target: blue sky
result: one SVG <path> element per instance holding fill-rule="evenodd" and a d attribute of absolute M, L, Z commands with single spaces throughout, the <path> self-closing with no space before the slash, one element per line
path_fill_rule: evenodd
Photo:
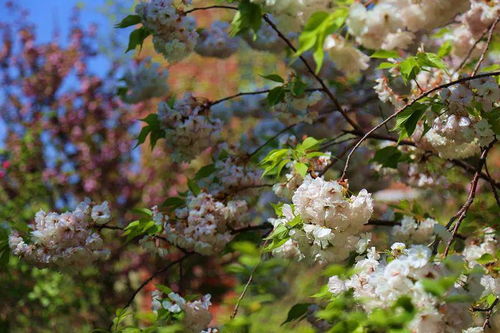
<path fill-rule="evenodd" d="M 126 39 L 129 31 L 118 31 L 113 28 L 113 23 L 118 21 L 129 13 L 134 0 L 88 0 L 84 1 L 80 0 L 13 0 L 14 3 L 30 11 L 28 20 L 34 24 L 36 28 L 37 39 L 40 43 L 50 41 L 56 28 L 61 32 L 61 40 L 64 41 L 69 27 L 69 19 L 75 6 L 81 7 L 80 19 L 84 26 L 94 23 L 98 24 L 98 36 L 104 40 L 111 33 L 115 34 L 120 34 L 120 38 Z M 107 67 L 107 62 L 105 57 L 99 57 L 89 64 L 89 70 L 95 73 L 99 73 L 105 71 Z M 4 5 L 7 0 L 0 0 L 0 21 L 9 21 L 9 13 Z M 5 131 L 5 126 L 0 118 L 0 147 L 1 149 Z M 114 15 L 117 17 L 111 17 L 105 13 Z"/>

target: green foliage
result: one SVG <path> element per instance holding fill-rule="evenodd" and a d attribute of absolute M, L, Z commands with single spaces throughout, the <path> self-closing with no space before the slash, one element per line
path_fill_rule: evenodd
<path fill-rule="evenodd" d="M 404 327 L 412 320 L 415 315 L 416 311 L 409 297 L 401 297 L 390 307 L 386 309 L 376 309 L 369 313 L 360 311 L 350 292 L 332 298 L 325 308 L 317 313 L 317 317 L 328 321 L 332 326 L 328 333 L 359 332 L 388 333 L 389 332 L 410 332 Z"/>
<path fill-rule="evenodd" d="M 138 15 L 128 15 L 128 16 L 124 18 L 121 22 L 115 25 L 115 28 L 124 28 L 141 23 L 141 17 Z"/>
<path fill-rule="evenodd" d="M 307 174 L 309 168 L 308 164 L 310 159 L 324 155 L 323 153 L 318 151 L 323 140 L 317 140 L 311 137 L 307 137 L 304 141 L 293 148 L 276 149 L 272 150 L 264 157 L 260 163 L 260 165 L 264 170 L 263 176 L 273 176 L 277 178 L 281 175 L 282 171 L 288 163 L 295 162 L 293 166 L 296 172 L 303 176 Z"/>
<path fill-rule="evenodd" d="M 238 11 L 234 17 L 231 24 L 231 29 L 230 34 L 233 36 L 239 35 L 250 31 L 255 34 L 259 29 L 262 23 L 262 12 L 261 7 L 257 4 L 253 3 L 248 0 L 244 0 L 240 2 L 238 7 Z"/>
<path fill-rule="evenodd" d="M 165 137 L 165 131 L 161 127 L 159 119 L 157 114 L 151 114 L 146 117 L 140 120 L 148 124 L 142 128 L 140 133 L 137 139 L 138 141 L 136 147 L 144 143 L 148 135 L 150 136 L 150 146 L 152 150 L 159 139 Z"/>
<path fill-rule="evenodd" d="M 123 235 L 127 237 L 127 242 L 139 236 L 146 235 L 153 235 L 158 233 L 162 231 L 162 226 L 158 225 L 153 219 L 153 214 L 151 210 L 145 208 L 141 209 L 134 209 L 133 212 L 141 216 L 139 219 L 132 222 L 127 225 L 124 230 Z"/>
<path fill-rule="evenodd" d="M 349 11 L 347 7 L 338 7 L 330 13 L 322 12 L 317 12 L 311 15 L 299 37 L 299 43 L 300 45 L 295 55 L 297 57 L 310 49 L 313 53 L 313 57 L 316 63 L 316 73 L 319 73 L 323 63 L 324 57 L 324 45 L 327 37 L 341 28 L 344 24 L 348 16 Z"/>
<path fill-rule="evenodd" d="M 294 79 L 289 82 L 285 82 L 285 80 L 280 76 L 276 74 L 272 74 L 268 75 L 260 75 L 264 78 L 278 83 L 282 83 L 282 85 L 275 87 L 269 91 L 267 98 L 267 102 L 269 106 L 273 106 L 284 101 L 287 93 L 290 93 L 293 97 L 300 98 L 304 97 L 304 94 L 307 86 L 299 77 L 295 77 Z"/>
<path fill-rule="evenodd" d="M 446 73 L 447 67 L 441 58 L 438 54 L 422 52 L 414 56 L 410 56 L 405 59 L 399 63 L 399 67 L 403 80 L 407 82 L 415 79 L 418 74 L 423 70 L 427 70 L 430 68 L 436 68 L 444 70 Z"/>
<path fill-rule="evenodd" d="M 408 155 L 403 153 L 395 146 L 389 146 L 383 148 L 376 151 L 375 155 L 371 161 L 376 162 L 380 164 L 384 167 L 393 168 L 397 168 L 398 163 L 402 162 L 411 161 Z"/>
<path fill-rule="evenodd" d="M 377 50 L 370 56 L 371 58 L 382 59 L 393 58 L 397 58 L 399 57 L 399 53 L 397 51 L 381 50 Z"/>
<path fill-rule="evenodd" d="M 393 129 L 399 133 L 399 139 L 401 140 L 407 137 L 410 137 L 414 132 L 418 122 L 423 116 L 428 108 L 428 105 L 416 102 L 411 106 L 407 107 L 404 111 L 397 115 L 396 119 L 396 123 Z"/>
<path fill-rule="evenodd" d="M 482 111 L 481 116 L 487 120 L 491 127 L 491 128 L 496 135 L 500 135 L 500 107 L 496 107 L 492 110 L 487 112 L 483 112 Z"/>
<path fill-rule="evenodd" d="M 144 41 L 151 33 L 148 29 L 143 26 L 135 30 L 130 33 L 128 46 L 126 52 L 128 52 L 137 48 L 138 46 L 141 50 Z"/>
<path fill-rule="evenodd" d="M 10 254 L 9 241 L 8 243 L 9 230 L 5 224 L 0 224 L 0 267 L 5 267 L 8 263 Z"/>
<path fill-rule="evenodd" d="M 289 311 L 286 319 L 281 325 L 294 321 L 299 321 L 303 319 L 306 315 L 308 311 L 309 306 L 313 304 L 309 303 L 299 303 L 292 306 L 292 307 Z"/>

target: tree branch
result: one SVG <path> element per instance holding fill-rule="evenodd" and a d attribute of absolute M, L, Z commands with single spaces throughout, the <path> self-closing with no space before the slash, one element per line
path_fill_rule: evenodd
<path fill-rule="evenodd" d="M 489 151 L 494 144 L 496 140 L 493 140 L 488 147 L 484 148 L 481 155 L 479 164 L 476 172 L 471 183 L 468 197 L 466 201 L 455 215 L 451 218 L 446 227 L 449 229 L 454 225 L 451 236 L 447 243 L 443 256 L 446 257 L 450 250 L 452 244 L 455 238 L 459 228 L 465 217 L 468 211 L 474 200 L 476 194 L 478 183 L 480 177 L 479 176 L 484 165 Z M 458 222 L 454 223 L 455 219 Z"/>
<path fill-rule="evenodd" d="M 397 111 L 380 123 L 364 134 L 358 142 L 354 146 L 347 156 L 346 163 L 343 170 L 342 174 L 340 178 L 344 180 L 353 153 L 363 142 L 365 140 L 377 130 L 393 119 L 395 118 L 409 107 L 413 105 L 418 101 L 439 90 L 461 83 L 485 77 L 494 76 L 500 75 L 500 71 L 495 72 L 491 72 L 467 77 L 456 80 L 433 88 L 421 94 L 403 107 Z"/>

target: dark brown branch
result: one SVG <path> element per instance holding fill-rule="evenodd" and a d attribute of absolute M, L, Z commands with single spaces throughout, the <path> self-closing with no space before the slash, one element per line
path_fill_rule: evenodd
<path fill-rule="evenodd" d="M 355 129 L 360 130 L 359 125 L 355 121 L 350 118 L 340 103 L 326 84 L 315 72 L 314 70 L 304 57 L 302 55 L 298 57 L 304 64 L 309 72 L 316 80 L 321 86 L 323 90 L 332 101 L 337 109 L 342 115 L 349 124 Z M 278 35 L 287 45 L 296 54 L 297 50 L 291 42 L 278 28 L 269 18 L 265 13 L 263 18 L 266 22 Z"/>
<path fill-rule="evenodd" d="M 251 92 L 242 92 L 217 100 L 210 102 L 209 105 L 210 106 L 216 105 L 232 99 L 244 96 L 253 95 L 258 95 L 268 93 L 272 90 L 270 89 L 265 89 L 267 90 L 263 90 Z M 307 89 L 304 91 L 309 92 L 323 91 L 323 89 L 321 88 L 313 88 L 311 89 Z"/>
<path fill-rule="evenodd" d="M 154 273 L 139 286 L 133 293 L 126 304 L 123 308 L 124 309 L 130 306 L 133 301 L 138 293 L 149 283 L 156 277 L 161 274 L 166 272 L 171 268 L 176 265 L 181 263 L 186 259 L 196 253 L 192 252 L 189 252 L 180 258 L 170 263 L 165 267 L 159 270 Z"/>
<path fill-rule="evenodd" d="M 297 123 L 290 125 L 280 131 L 275 135 L 269 139 L 264 143 L 261 145 L 248 155 L 248 158 L 250 158 L 260 151 L 263 148 L 269 144 L 280 136 L 284 133 L 288 131 L 297 125 L 299 124 Z"/>
<path fill-rule="evenodd" d="M 197 11 L 215 9 L 225 9 L 238 10 L 238 8 L 237 7 L 222 5 L 211 5 L 213 6 L 202 7 L 198 7 L 190 9 L 191 10 L 184 11 L 184 14 L 189 14 Z"/>

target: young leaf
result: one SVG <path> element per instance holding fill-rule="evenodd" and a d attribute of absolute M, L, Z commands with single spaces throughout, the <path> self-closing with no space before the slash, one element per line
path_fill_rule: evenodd
<path fill-rule="evenodd" d="M 124 18 L 121 22 L 115 25 L 115 28 L 124 28 L 141 23 L 141 17 L 138 15 L 128 15 L 128 16 Z"/>
<path fill-rule="evenodd" d="M 267 97 L 267 101 L 270 106 L 273 106 L 283 101 L 285 97 L 285 89 L 281 86 L 274 88 L 270 90 Z"/>
<path fill-rule="evenodd" d="M 299 320 L 303 318 L 306 314 L 311 303 L 300 303 L 296 304 L 290 309 L 288 313 L 287 318 L 281 325 L 283 325 L 292 321 Z"/>
<path fill-rule="evenodd" d="M 389 58 L 398 58 L 399 56 L 398 52 L 394 51 L 384 50 L 379 50 L 377 51 L 376 51 L 369 57 L 374 58 L 386 59 Z"/>
<path fill-rule="evenodd" d="M 145 27 L 141 27 L 131 32 L 129 39 L 128 47 L 126 51 L 127 52 L 128 52 L 137 48 L 138 45 L 141 49 L 144 41 L 150 34 L 150 33 Z"/>
<path fill-rule="evenodd" d="M 238 11 L 232 21 L 230 35 L 235 36 L 244 33 L 250 30 L 253 30 L 255 34 L 259 29 L 262 23 L 262 12 L 261 7 L 257 4 L 253 3 L 248 0 L 243 0 L 238 7 Z"/>
<path fill-rule="evenodd" d="M 284 83 L 285 82 L 283 78 L 280 76 L 276 74 L 271 74 L 267 75 L 259 75 L 262 77 L 269 80 L 280 83 Z"/>

